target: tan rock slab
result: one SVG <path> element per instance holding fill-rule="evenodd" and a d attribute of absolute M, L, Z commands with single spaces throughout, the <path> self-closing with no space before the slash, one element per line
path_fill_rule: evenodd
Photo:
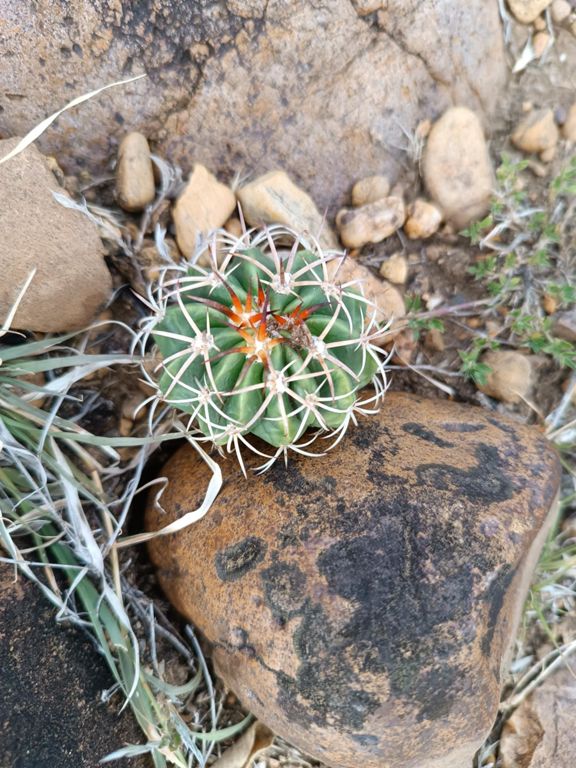
<path fill-rule="evenodd" d="M 53 197 L 54 192 L 66 195 L 45 163 L 39 151 L 32 145 L 18 155 L 0 165 L 0 326 L 7 316 L 33 269 L 37 271 L 20 305 L 13 322 L 13 328 L 35 331 L 54 332 L 75 330 L 87 326 L 111 294 L 112 280 L 103 258 L 104 251 L 96 226 L 83 214 L 59 204 Z M 13 149 L 19 140 L 15 138 L 0 142 L 0 159 Z"/>
<path fill-rule="evenodd" d="M 403 225 L 406 215 L 405 206 L 401 197 L 389 196 L 356 208 L 340 210 L 336 217 L 336 224 L 342 243 L 349 248 L 360 248 L 367 244 L 380 242 L 396 232 Z"/>
<path fill-rule="evenodd" d="M 205 518 L 177 534 L 154 539 L 149 547 L 161 584 L 174 606 L 211 642 L 217 673 L 251 711 L 275 732 L 333 768 L 464 768 L 492 728 L 498 709 L 500 688 L 535 562 L 552 521 L 560 477 L 559 459 L 538 431 L 470 406 L 391 392 L 378 415 L 362 419 L 333 451 L 320 458 L 290 457 L 287 468 L 281 461 L 266 473 L 244 479 L 235 459 L 223 461 L 224 486 Z M 150 503 L 145 521 L 153 531 L 199 506 L 210 474 L 196 452 L 186 445 L 161 471 L 170 480 L 162 499 L 163 515 Z"/>
<path fill-rule="evenodd" d="M 337 240 L 313 200 L 306 192 L 296 185 L 284 171 L 278 170 L 266 174 L 241 187 L 237 193 L 245 220 L 252 226 L 259 226 L 271 224 L 281 224 L 303 235 L 308 234 L 319 240 L 321 244 L 328 248 L 337 248 Z"/>
<path fill-rule="evenodd" d="M 155 199 L 155 189 L 153 165 L 150 154 L 150 150 L 147 139 L 142 133 L 132 132 L 125 136 L 119 146 L 116 173 L 116 184 L 117 198 L 121 207 L 130 212 L 141 211 Z"/>
<path fill-rule="evenodd" d="M 453 107 L 444 113 L 431 129 L 423 156 L 423 174 L 426 186 L 433 200 L 443 212 L 446 219 L 459 228 L 465 227 L 472 221 L 482 217 L 488 209 L 494 183 L 493 168 L 483 130 L 477 114 L 464 107 Z"/>
<path fill-rule="evenodd" d="M 201 238 L 207 236 L 209 232 L 224 225 L 233 212 L 236 206 L 236 198 L 232 190 L 220 181 L 202 165 L 197 162 L 184 188 L 179 195 L 172 209 L 172 216 L 176 232 L 176 238 L 178 246 L 186 258 L 192 257 L 197 251 Z"/>
<path fill-rule="evenodd" d="M 559 138 L 559 131 L 554 118 L 554 114 L 552 109 L 540 109 L 530 112 L 516 127 L 511 136 L 513 144 L 519 149 L 528 153 L 540 153 L 555 147 Z"/>

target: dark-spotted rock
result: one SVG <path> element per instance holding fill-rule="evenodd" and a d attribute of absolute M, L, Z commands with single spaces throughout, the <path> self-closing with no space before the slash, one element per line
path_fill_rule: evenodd
<path fill-rule="evenodd" d="M 203 632 L 212 645 L 217 672 L 255 715 L 279 734 L 326 763 L 339 768 L 460 768 L 467 766 L 490 729 L 497 711 L 502 677 L 535 561 L 548 528 L 561 474 L 557 457 L 539 432 L 472 407 L 390 393 L 379 415 L 361 421 L 334 451 L 319 459 L 300 457 L 246 480 L 232 461 L 226 462 L 224 487 L 206 518 L 179 534 L 154 540 L 149 548 L 163 588 L 176 607 Z M 207 469 L 188 446 L 171 458 L 163 473 L 171 480 L 162 499 L 165 514 L 149 506 L 146 526 L 154 530 L 199 505 L 207 480 Z"/>

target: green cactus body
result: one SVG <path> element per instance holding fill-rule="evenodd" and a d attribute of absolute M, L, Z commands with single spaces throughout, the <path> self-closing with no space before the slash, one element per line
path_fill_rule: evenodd
<path fill-rule="evenodd" d="M 163 401 L 188 414 L 195 425 L 216 444 L 226 444 L 233 436 L 253 434 L 278 449 L 294 445 L 310 427 L 324 432 L 345 428 L 358 399 L 358 392 L 381 371 L 381 364 L 366 330 L 367 302 L 359 291 L 353 288 L 343 288 L 328 278 L 323 258 L 308 250 L 294 250 L 282 260 L 274 249 L 273 255 L 254 247 L 230 254 L 222 267 L 211 272 L 197 266 L 189 266 L 185 275 L 171 283 L 166 295 L 177 302 L 167 305 L 151 332 L 162 357 L 159 393 Z"/>

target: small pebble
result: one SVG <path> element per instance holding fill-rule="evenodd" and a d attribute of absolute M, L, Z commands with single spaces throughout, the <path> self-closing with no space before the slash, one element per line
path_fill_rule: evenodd
<path fill-rule="evenodd" d="M 133 420 L 130 418 L 122 416 L 120 420 L 119 428 L 119 432 L 120 436 L 124 437 L 128 437 L 131 433 L 133 428 Z"/>
<path fill-rule="evenodd" d="M 542 301 L 542 306 L 547 315 L 553 315 L 557 311 L 558 307 L 558 303 L 555 297 L 549 294 L 544 294 Z"/>
<path fill-rule="evenodd" d="M 534 54 L 539 60 L 547 50 L 551 42 L 551 37 L 549 33 L 545 31 L 541 31 L 534 35 L 532 43 L 533 45 Z"/>
<path fill-rule="evenodd" d="M 508 0 L 508 5 L 515 18 L 522 24 L 532 24 L 550 4 L 552 0 Z"/>
<path fill-rule="evenodd" d="M 408 275 L 408 266 L 406 258 L 400 253 L 395 253 L 387 261 L 383 262 L 379 270 L 382 277 L 394 284 L 403 284 L 406 282 Z"/>
<path fill-rule="evenodd" d="M 482 361 L 492 369 L 487 378 L 486 384 L 477 386 L 483 393 L 501 401 L 512 404 L 517 403 L 528 396 L 532 383 L 532 370 L 530 362 L 527 357 L 515 351 L 501 350 L 491 350 L 483 355 Z"/>
<path fill-rule="evenodd" d="M 372 304 L 377 307 L 376 318 L 378 322 L 384 323 L 391 319 L 398 320 L 404 317 L 406 313 L 404 300 L 399 290 L 389 282 L 378 278 L 367 267 L 347 257 L 343 263 L 336 259 L 327 266 L 329 274 L 337 272 L 338 280 L 343 283 L 352 281 L 356 284 L 361 284 L 365 298 L 370 302 L 365 311 L 367 322 L 371 317 L 373 310 Z M 391 341 L 400 329 L 396 328 L 394 324 L 386 337 L 376 343 L 383 346 Z"/>
<path fill-rule="evenodd" d="M 184 188 L 177 198 L 172 210 L 172 215 L 176 232 L 176 240 L 181 251 L 187 259 L 195 254 L 200 237 L 221 226 L 226 222 L 236 207 L 236 197 L 230 188 L 220 182 L 202 164 L 196 164 Z"/>
<path fill-rule="evenodd" d="M 300 233 L 308 233 L 318 238 L 321 245 L 327 248 L 338 248 L 337 239 L 312 199 L 306 192 L 296 185 L 284 171 L 274 170 L 259 177 L 237 189 L 237 195 L 242 208 L 245 221 L 252 226 L 260 226 L 270 224 L 282 224 Z"/>
<path fill-rule="evenodd" d="M 576 101 L 568 110 L 566 118 L 562 127 L 562 135 L 565 140 L 576 143 Z"/>
<path fill-rule="evenodd" d="M 442 221 L 442 212 L 434 204 L 422 199 L 416 199 L 408 208 L 408 216 L 404 226 L 404 231 L 410 239 L 423 239 L 428 238 L 435 234 L 438 230 Z"/>
<path fill-rule="evenodd" d="M 570 342 L 576 343 L 576 309 L 571 309 L 558 314 L 556 317 L 553 329 L 553 335 Z"/>
<path fill-rule="evenodd" d="M 390 191 L 390 181 L 384 176 L 380 175 L 376 175 L 359 180 L 354 186 L 352 190 L 352 206 L 359 207 L 376 201 L 388 196 Z"/>
<path fill-rule="evenodd" d="M 381 9 L 383 5 L 383 0 L 353 0 L 353 4 L 355 9 L 359 16 L 364 16 L 368 15 L 373 12 Z"/>
<path fill-rule="evenodd" d="M 438 328 L 432 328 L 426 332 L 424 339 L 425 348 L 432 352 L 443 352 L 445 349 L 444 335 Z"/>
<path fill-rule="evenodd" d="M 443 212 L 446 219 L 458 229 L 465 227 L 471 222 L 483 216 L 488 209 L 494 184 L 492 163 L 480 120 L 476 113 L 464 107 L 451 107 L 433 125 L 424 151 L 422 167 L 425 184 L 432 199 Z"/>
<path fill-rule="evenodd" d="M 376 243 L 380 242 L 394 233 L 403 225 L 405 218 L 405 208 L 403 200 L 398 197 L 388 197 L 354 209 L 343 209 L 337 214 L 336 223 L 342 243 L 349 248 L 360 248 L 369 243 Z"/>
<path fill-rule="evenodd" d="M 559 132 L 554 119 L 554 114 L 552 109 L 540 109 L 529 113 L 517 126 L 513 132 L 511 138 L 514 145 L 519 149 L 528 153 L 539 153 L 549 149 L 557 144 L 559 137 Z"/>
<path fill-rule="evenodd" d="M 405 329 L 398 334 L 394 340 L 394 352 L 392 360 L 395 363 L 402 365 L 410 364 L 417 347 L 417 342 L 411 329 Z"/>
<path fill-rule="evenodd" d="M 566 20 L 570 16 L 572 9 L 570 2 L 566 0 L 554 0 L 551 5 L 551 13 L 552 19 L 555 23 L 559 24 Z"/>
<path fill-rule="evenodd" d="M 542 31 L 546 29 L 546 22 L 544 18 L 540 16 L 533 21 L 533 26 L 536 31 Z"/>
<path fill-rule="evenodd" d="M 540 160 L 544 163 L 550 163 L 554 158 L 556 154 L 557 147 L 553 146 L 545 150 L 539 154 Z"/>
<path fill-rule="evenodd" d="M 228 233 L 238 238 L 243 235 L 243 230 L 242 225 L 239 219 L 235 217 L 231 217 L 224 225 L 224 227 Z"/>
<path fill-rule="evenodd" d="M 125 136 L 119 146 L 116 173 L 116 192 L 119 205 L 125 210 L 131 212 L 141 211 L 155 199 L 155 190 L 153 164 L 151 159 L 149 146 L 145 136 L 137 132 L 131 132 Z"/>
<path fill-rule="evenodd" d="M 487 320 L 485 324 L 486 331 L 487 335 L 491 338 L 496 338 L 499 334 L 502 328 L 500 324 L 492 320 Z"/>

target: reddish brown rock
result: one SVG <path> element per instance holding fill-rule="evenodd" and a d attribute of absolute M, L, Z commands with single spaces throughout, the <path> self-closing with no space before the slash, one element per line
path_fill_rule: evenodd
<path fill-rule="evenodd" d="M 166 151 L 188 171 L 198 161 L 229 182 L 238 173 L 261 174 L 280 166 L 311 194 L 320 209 L 344 204 L 345 196 L 356 179 L 379 172 L 395 176 L 404 162 L 406 137 L 423 118 L 433 117 L 452 104 L 465 104 L 490 116 L 505 83 L 507 68 L 496 0 L 469 0 L 464 9 L 460 0 L 440 0 L 430 5 L 417 0 L 389 0 L 382 28 L 348 0 L 269 2 L 261 0 L 222 0 L 215 2 L 180 0 L 102 0 L 58 2 L 51 0 L 0 0 L 1 35 L 0 59 L 9 63 L 0 70 L 0 87 L 3 93 L 0 130 L 5 135 L 23 134 L 70 99 L 102 85 L 145 72 L 148 78 L 107 92 L 65 114 L 41 138 L 41 148 L 49 154 L 57 154 L 67 172 L 87 167 L 100 174 L 126 130 L 141 130 L 162 154 Z"/>
<path fill-rule="evenodd" d="M 149 549 L 162 585 L 172 602 L 211 641 L 217 671 L 248 708 L 273 730 L 325 762 L 339 768 L 461 768 L 469 763 L 490 729 L 497 712 L 501 681 L 535 560 L 547 532 L 560 477 L 559 459 L 538 432 L 472 407 L 390 393 L 380 415 L 361 421 L 334 451 L 321 458 L 291 457 L 287 468 L 280 461 L 267 473 L 244 480 L 234 460 L 224 462 L 225 485 L 206 518 L 179 534 L 153 540 Z M 163 469 L 170 482 L 162 499 L 165 515 L 149 507 L 146 526 L 153 531 L 198 506 L 207 482 L 208 470 L 191 447 L 184 447 Z"/>

